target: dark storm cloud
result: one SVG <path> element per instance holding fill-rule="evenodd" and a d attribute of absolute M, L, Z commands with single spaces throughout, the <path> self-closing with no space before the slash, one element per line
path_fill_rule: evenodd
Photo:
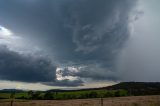
<path fill-rule="evenodd" d="M 70 0 L 69 2 L 65 2 L 61 4 L 57 11 L 59 11 L 58 18 L 59 25 L 61 27 L 56 30 L 59 35 L 64 37 L 66 41 L 62 43 L 69 48 L 69 53 L 68 51 L 62 54 L 63 56 L 60 55 L 60 57 L 66 56 L 69 57 L 68 61 L 74 61 L 75 63 L 85 65 L 85 68 L 80 69 L 78 73 L 74 73 L 75 76 L 78 76 L 83 78 L 87 78 L 103 80 L 107 79 L 110 80 L 118 80 L 117 73 L 116 75 L 115 69 L 116 59 L 118 54 L 124 46 L 130 35 L 129 28 L 130 18 L 133 18 L 131 13 L 134 8 L 136 4 L 136 0 L 123 0 L 119 1 L 111 0 L 99 0 L 101 1 L 93 0 L 86 0 L 76 1 Z M 64 74 L 69 75 L 73 75 L 73 73 L 66 73 L 64 69 Z M 67 45 L 67 41 L 72 42 Z"/>
<path fill-rule="evenodd" d="M 55 24 L 52 26 L 54 34 L 48 38 L 51 38 L 47 44 L 49 45 L 53 45 L 54 43 L 54 47 L 51 48 L 54 52 L 57 51 L 56 56 L 61 62 L 63 60 L 83 63 L 92 62 L 97 62 L 108 63 L 104 65 L 106 65 L 109 67 L 112 65 L 116 54 L 119 52 L 125 43 L 129 36 L 128 25 L 129 24 L 130 12 L 131 11 L 133 6 L 135 5 L 136 1 L 126 0 L 119 1 L 109 0 L 102 0 L 98 1 L 94 0 L 83 0 L 75 1 L 71 0 L 65 1 L 63 0 L 58 2 L 56 1 L 54 2 L 53 13 L 56 17 L 54 17 L 52 22 Z M 56 41 L 53 40 L 56 39 Z"/>
<path fill-rule="evenodd" d="M 40 82 L 55 81 L 56 75 L 55 77 L 55 72 L 56 68 L 52 63 L 50 60 L 45 57 L 34 57 L 31 55 L 23 55 L 16 52 L 10 51 L 6 46 L 2 46 L 1 44 L 0 49 L 0 80 L 8 80 L 15 81 L 32 82 Z"/>
<path fill-rule="evenodd" d="M 83 82 L 84 83 L 81 79 L 73 80 L 65 79 L 63 80 L 57 80 L 54 82 L 45 82 L 42 84 L 53 86 L 66 86 L 70 87 L 83 86 Z"/>
<path fill-rule="evenodd" d="M 112 70 L 107 70 L 106 67 L 103 67 L 97 65 L 97 63 L 95 67 L 94 65 L 96 64 L 92 65 L 94 64 L 91 65 L 87 64 L 89 65 L 82 67 L 76 69 L 79 71 L 74 71 L 71 69 L 66 67 L 66 68 L 59 70 L 59 74 L 60 72 L 63 77 L 68 76 L 72 76 L 82 78 L 90 78 L 94 80 L 109 80 L 116 81 L 118 80 L 117 75 L 117 73 Z"/>
<path fill-rule="evenodd" d="M 9 50 L 6 46 L 0 45 L 0 80 L 20 81 L 25 82 L 29 82 L 33 83 L 35 82 L 39 82 L 46 85 L 55 86 L 81 86 L 83 85 L 83 81 L 79 80 L 81 79 L 71 80 L 67 79 L 61 80 L 60 81 L 56 79 L 56 67 L 53 62 L 46 57 L 30 55 L 18 54 L 20 53 Z"/>
<path fill-rule="evenodd" d="M 104 80 L 108 79 L 115 80 L 117 76 L 114 71 L 116 58 L 118 53 L 120 52 L 129 37 L 129 25 L 130 21 L 131 13 L 135 5 L 137 0 L 53 0 L 55 1 L 47 0 L 36 0 L 33 2 L 25 2 L 25 0 L 0 0 L 0 21 L 2 21 L 2 24 L 13 30 L 18 33 L 27 33 L 24 35 L 22 34 L 21 36 L 32 39 L 32 41 L 37 42 L 41 45 L 43 49 L 48 50 L 48 54 L 54 57 L 54 59 L 60 64 L 74 63 L 68 65 L 73 65 L 86 66 L 86 68 L 81 69 L 78 73 L 74 73 L 73 77 L 74 76 L 85 78 L 98 79 Z M 50 80 L 50 75 L 48 69 L 46 72 L 49 77 L 43 76 L 45 80 Z M 36 73 L 37 71 L 37 76 L 35 75 L 35 80 L 40 78 L 37 70 L 32 72 Z M 30 68 L 24 64 L 20 64 L 20 66 L 24 65 L 25 66 L 24 70 Z M 35 65 L 29 65 L 33 67 L 37 65 Z M 28 70 L 24 72 L 28 74 Z M 38 59 L 34 61 L 37 63 Z M 9 73 L 6 77 L 11 75 Z M 53 79 L 56 77 L 53 75 Z M 30 61 L 25 59 L 26 61 Z M 75 80 L 75 84 L 77 83 Z M 28 34 L 28 36 L 25 35 Z M 55 72 L 52 73 L 55 74 Z"/>

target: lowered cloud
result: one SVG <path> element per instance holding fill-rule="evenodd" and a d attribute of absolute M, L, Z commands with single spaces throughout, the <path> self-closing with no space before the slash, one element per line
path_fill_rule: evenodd
<path fill-rule="evenodd" d="M 106 67 L 104 67 L 98 66 L 98 64 L 91 64 L 91 65 L 87 64 L 86 66 L 72 67 L 68 67 L 62 68 L 57 71 L 59 80 L 69 79 L 71 80 L 75 80 L 81 78 L 85 78 L 83 79 L 88 78 L 94 80 L 111 80 L 115 81 L 118 80 L 116 76 L 118 76 L 115 74 L 117 73 L 111 70 L 106 70 Z M 95 67 L 94 65 L 95 65 L 97 65 Z"/>
<path fill-rule="evenodd" d="M 85 85 L 83 84 L 84 82 L 80 79 L 73 80 L 67 79 L 63 79 L 65 80 L 57 80 L 54 82 L 45 82 L 41 84 L 43 84 L 51 86 L 55 86 L 66 87 L 79 87 Z"/>

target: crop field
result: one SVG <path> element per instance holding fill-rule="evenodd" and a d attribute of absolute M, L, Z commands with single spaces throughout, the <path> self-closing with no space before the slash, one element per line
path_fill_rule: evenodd
<path fill-rule="evenodd" d="M 13 106 L 160 106 L 160 95 L 156 95 L 158 96 L 138 96 L 122 97 L 117 97 L 107 98 L 103 98 L 103 103 L 102 100 L 100 98 L 86 99 L 81 99 L 65 100 L 15 100 L 13 104 Z M 10 106 L 10 104 L 11 104 L 9 99 L 1 99 L 0 102 L 0 106 Z"/>

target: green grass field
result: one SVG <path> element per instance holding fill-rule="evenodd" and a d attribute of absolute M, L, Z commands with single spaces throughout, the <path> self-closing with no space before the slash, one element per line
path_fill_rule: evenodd
<path fill-rule="evenodd" d="M 16 93 L 15 92 L 14 98 L 17 99 L 52 99 L 50 100 L 54 99 L 56 100 L 69 99 L 82 99 L 91 98 L 112 97 L 117 97 L 126 96 L 128 95 L 127 91 L 123 90 L 108 90 L 110 91 L 106 90 L 91 90 L 87 91 L 81 91 L 65 92 L 42 92 L 36 91 L 38 92 L 33 92 L 31 96 L 28 92 Z M 9 99 L 11 95 L 11 93 L 0 93 L 0 98 L 3 99 Z"/>
<path fill-rule="evenodd" d="M 15 94 L 15 98 L 28 97 L 28 96 L 27 92 L 22 92 L 24 93 L 17 93 Z M 11 94 L 12 93 L 0 93 L 0 98 L 3 99 L 9 99 Z"/>

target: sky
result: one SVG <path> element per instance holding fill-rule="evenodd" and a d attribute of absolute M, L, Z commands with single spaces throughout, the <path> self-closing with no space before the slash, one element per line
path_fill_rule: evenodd
<path fill-rule="evenodd" d="M 159 41 L 160 37 L 159 23 L 160 23 L 159 5 L 160 1 L 158 0 L 104 0 L 1 0 L 0 3 L 0 89 L 7 89 L 11 88 L 18 89 L 44 90 L 51 89 L 72 89 L 91 88 L 107 86 L 123 81 L 154 82 L 160 82 L 160 55 L 160 45 Z"/>

